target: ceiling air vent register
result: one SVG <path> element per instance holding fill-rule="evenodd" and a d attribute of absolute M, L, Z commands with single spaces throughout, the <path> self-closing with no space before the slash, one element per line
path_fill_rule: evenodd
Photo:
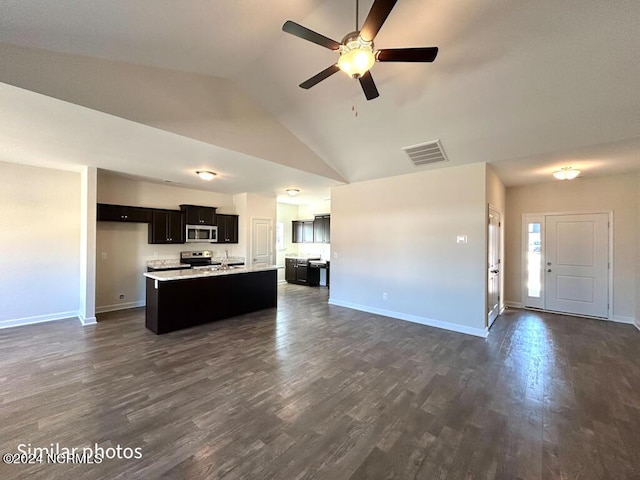
<path fill-rule="evenodd" d="M 449 161 L 448 160 L 439 140 L 438 140 L 406 147 L 402 147 L 402 149 L 415 166 L 420 166 Z"/>

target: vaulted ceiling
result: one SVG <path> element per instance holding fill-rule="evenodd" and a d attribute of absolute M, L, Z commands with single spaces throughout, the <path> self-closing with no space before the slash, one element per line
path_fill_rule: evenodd
<path fill-rule="evenodd" d="M 296 85 L 337 61 L 335 53 L 281 32 L 282 24 L 289 18 L 338 41 L 355 27 L 355 1 L 333 0 L 216 1 L 112 0 L 108 2 L 5 0 L 0 8 L 0 160 L 39 164 L 86 164 L 158 181 L 169 180 L 186 185 L 229 193 L 245 191 L 281 196 L 285 188 L 294 185 L 310 195 L 325 196 L 332 185 L 480 161 L 490 163 L 508 186 L 549 180 L 551 171 L 565 165 L 577 166 L 585 176 L 636 172 L 640 167 L 640 98 L 636 86 L 640 75 L 640 4 L 635 0 L 506 1 L 399 0 L 375 41 L 377 48 L 439 46 L 439 56 L 433 64 L 379 63 L 371 69 L 381 97 L 366 102 L 358 84 L 340 72 L 307 91 Z M 445 165 L 415 168 L 400 148 L 439 139 L 450 161 Z M 192 174 L 198 167 L 220 171 L 221 177 L 205 187 Z M 360 1 L 361 22 L 374 1 Z"/>

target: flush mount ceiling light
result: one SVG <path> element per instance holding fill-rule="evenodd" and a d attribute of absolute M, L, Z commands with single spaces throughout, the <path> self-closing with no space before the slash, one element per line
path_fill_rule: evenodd
<path fill-rule="evenodd" d="M 196 171 L 196 174 L 203 180 L 209 181 L 213 179 L 217 174 L 213 172 L 209 171 Z"/>
<path fill-rule="evenodd" d="M 580 170 L 569 167 L 564 167 L 559 170 L 554 172 L 553 171 L 553 175 L 556 179 L 563 180 L 570 180 L 576 178 L 580 174 Z"/>
<path fill-rule="evenodd" d="M 286 189 L 286 191 L 289 196 L 294 197 L 298 195 L 300 191 L 299 189 L 289 188 L 291 189 Z"/>

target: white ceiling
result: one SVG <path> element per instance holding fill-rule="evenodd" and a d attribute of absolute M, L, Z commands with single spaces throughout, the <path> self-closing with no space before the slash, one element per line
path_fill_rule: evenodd
<path fill-rule="evenodd" d="M 430 167 L 415 168 L 403 154 L 400 147 L 440 139 L 452 165 L 484 161 L 492 164 L 507 186 L 551 180 L 549 173 L 562 165 L 578 166 L 586 177 L 635 172 L 640 168 L 640 96 L 636 90 L 640 71 L 640 3 L 636 0 L 579 0 L 530 2 L 459 0 L 399 0 L 376 40 L 376 48 L 439 46 L 440 53 L 434 64 L 375 64 L 372 73 L 382 96 L 367 103 L 357 83 L 339 73 L 306 92 L 296 85 L 335 62 L 335 53 L 281 32 L 283 21 L 290 19 L 337 40 L 354 28 L 354 0 L 225 1 L 113 0 L 106 2 L 79 0 L 6 0 L 0 4 L 0 43 L 228 78 L 237 85 L 258 105 L 349 182 L 409 173 Z M 247 191 L 273 195 L 292 185 L 322 197 L 338 181 L 279 164 L 272 155 L 248 154 L 189 133 L 189 125 L 167 131 L 142 125 L 136 116 L 118 117 L 7 87 L 0 90 L 3 112 L 0 135 L 0 159 L 24 159 L 94 165 L 147 178 L 166 179 L 202 187 L 189 176 L 212 158 L 235 182 L 211 184 L 210 189 L 232 193 Z M 54 130 L 55 141 L 42 141 L 37 132 Z M 372 4 L 371 0 L 360 1 L 361 22 Z M 26 89 L 17 76 L 6 81 L 0 68 L 0 80 Z M 65 124 L 55 120 L 59 110 L 64 112 Z M 33 110 L 21 109 L 22 102 L 31 102 Z M 108 123 L 110 135 L 97 135 Z M 130 95 L 122 84 L 122 96 Z M 67 99 L 82 106 L 88 103 Z"/>

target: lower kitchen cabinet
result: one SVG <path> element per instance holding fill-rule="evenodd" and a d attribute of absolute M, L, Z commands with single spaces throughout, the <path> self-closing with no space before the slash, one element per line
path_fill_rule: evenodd
<path fill-rule="evenodd" d="M 152 216 L 152 220 L 149 226 L 149 234 L 148 243 L 153 244 L 178 244 L 185 243 L 185 220 L 184 213 L 180 211 L 162 210 L 153 210 Z"/>
<path fill-rule="evenodd" d="M 309 262 L 294 258 L 285 258 L 285 280 L 289 283 L 294 283 L 304 285 L 308 285 L 310 272 Z"/>
<path fill-rule="evenodd" d="M 238 235 L 239 217 L 238 215 L 222 214 L 216 214 L 216 222 L 218 229 L 218 238 L 217 243 L 238 243 Z"/>

